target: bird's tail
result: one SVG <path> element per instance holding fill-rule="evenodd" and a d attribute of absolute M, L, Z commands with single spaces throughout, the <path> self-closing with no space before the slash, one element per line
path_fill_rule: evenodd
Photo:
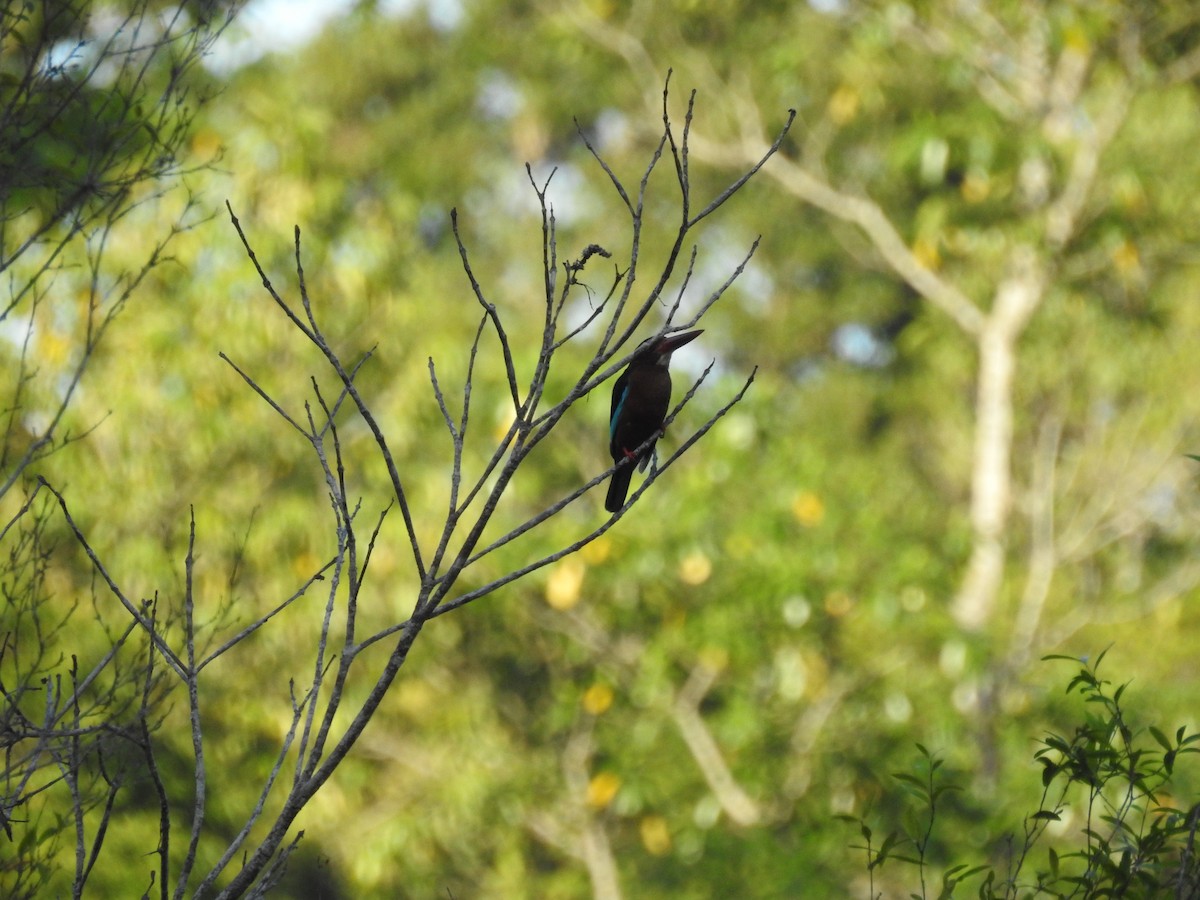
<path fill-rule="evenodd" d="M 606 510 L 610 512 L 616 512 L 624 505 L 634 468 L 632 464 L 619 467 L 613 474 L 608 489 L 605 506 Z"/>

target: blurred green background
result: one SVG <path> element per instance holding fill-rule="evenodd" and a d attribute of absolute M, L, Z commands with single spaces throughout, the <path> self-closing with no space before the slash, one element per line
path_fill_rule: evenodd
<path fill-rule="evenodd" d="M 783 153 L 700 231 L 692 309 L 763 235 L 752 264 L 675 359 L 676 388 L 714 359 L 717 371 L 663 442 L 668 451 L 758 370 L 748 396 L 608 534 L 578 554 L 430 624 L 355 752 L 299 820 L 305 834 L 280 895 L 292 897 L 610 897 L 595 875 L 610 860 L 624 896 L 654 898 L 866 896 L 865 870 L 843 813 L 887 822 L 900 805 L 890 773 L 911 768 L 916 741 L 944 757 L 966 789 L 945 812 L 953 834 L 986 861 L 1039 802 L 1035 739 L 1078 714 L 1047 652 L 1087 656 L 1111 645 L 1106 675 L 1128 681 L 1141 714 L 1168 729 L 1197 722 L 1197 465 L 1183 455 L 1200 449 L 1196 359 L 1200 14 L 1185 4 L 885 2 L 431 2 L 342 8 L 306 43 L 239 62 L 219 52 L 205 78 L 220 91 L 199 115 L 191 145 L 199 169 L 186 185 L 211 215 L 183 234 L 101 343 L 70 412 L 70 428 L 95 430 L 40 465 L 129 596 L 180 602 L 189 505 L 197 516 L 197 610 L 212 646 L 292 593 L 333 549 L 325 487 L 306 447 L 217 355 L 222 351 L 296 412 L 327 373 L 265 295 L 222 206 L 227 197 L 273 280 L 295 297 L 293 226 L 302 229 L 304 267 L 317 314 L 346 359 L 375 348 L 358 382 L 393 445 L 422 537 L 435 534 L 443 516 L 452 449 L 428 383 L 429 356 L 446 386 L 461 380 L 478 315 L 448 223 L 454 206 L 479 279 L 506 319 L 523 375 L 532 371 L 541 320 L 540 216 L 523 164 L 550 182 L 563 259 L 599 242 L 627 264 L 628 219 L 577 133 L 577 122 L 628 186 L 634 186 L 656 145 L 667 69 L 675 125 L 696 88 L 692 177 L 702 206 L 798 111 Z M 215 859 L 251 810 L 291 714 L 288 679 L 309 673 L 322 605 L 311 598 L 206 671 L 204 710 L 212 805 L 200 856 Z M 499 513 L 498 534 L 607 467 L 606 396 L 579 405 L 520 473 Z M 109 841 L 115 860 L 92 876 L 96 897 L 143 890 L 158 808 L 137 793 L 123 802 Z M 381 532 L 364 600 L 364 628 L 405 619 L 416 579 L 398 515 Z M 463 576 L 466 590 L 577 538 L 604 519 L 600 489 Z M 474 395 L 475 459 L 508 423 L 502 363 L 493 351 L 480 357 Z M 678 194 L 666 165 L 651 182 L 644 266 L 662 258 L 678 218 Z M 186 704 L 177 697 L 163 726 L 164 779 L 191 797 Z M 991 524 L 981 520 L 980 444 L 1003 449 L 1008 498 Z M 1010 432 L 986 433 L 980 370 L 1007 360 Z M 138 209 L 110 253 L 133 257 L 174 212 L 171 198 Z M 64 544 L 50 574 L 63 602 L 92 590 L 87 560 Z M 84 660 L 104 647 L 88 600 L 57 645 Z M 42 325 L 40 351 L 49 369 L 73 353 L 75 320 L 61 316 Z M 382 473 L 366 465 L 350 473 L 368 519 L 390 501 Z M 1026 317 L 1007 333 L 997 324 L 1006 290 L 1034 287 Z M 568 386 L 594 342 L 581 341 L 557 358 L 552 384 Z M 987 600 L 966 610 L 967 573 L 991 551 Z M 946 312 L 940 291 L 975 309 L 975 334 Z M 367 459 L 369 434 L 345 421 L 350 458 Z M 586 280 L 602 292 L 612 270 L 594 260 Z M 1195 801 L 1196 775 L 1181 774 L 1180 804 Z"/>

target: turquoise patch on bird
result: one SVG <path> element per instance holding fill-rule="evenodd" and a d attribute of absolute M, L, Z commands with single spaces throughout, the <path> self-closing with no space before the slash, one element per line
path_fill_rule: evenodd
<path fill-rule="evenodd" d="M 615 437 L 615 432 L 625 400 L 628 395 L 627 389 L 622 395 L 621 399 L 613 412 L 610 422 L 610 443 Z"/>

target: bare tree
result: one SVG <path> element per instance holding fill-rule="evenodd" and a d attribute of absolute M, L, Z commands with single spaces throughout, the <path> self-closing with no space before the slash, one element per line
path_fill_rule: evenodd
<path fill-rule="evenodd" d="M 693 234 L 775 155 L 791 124 L 790 118 L 764 153 L 714 198 L 693 198 L 690 159 L 695 94 L 690 95 L 681 128 L 671 119 L 665 87 L 661 97 L 661 133 L 637 185 L 625 185 L 581 132 L 581 138 L 626 212 L 630 240 L 620 255 L 623 261 L 600 299 L 583 279 L 586 271 L 615 254 L 593 243 L 569 260 L 560 258 L 555 212 L 547 196 L 553 173 L 540 184 L 526 167 L 541 210 L 543 321 L 533 369 L 522 373 L 516 344 L 502 305 L 476 274 L 455 213 L 450 215 L 472 303 L 479 308 L 465 379 L 453 388 L 443 383 L 433 358 L 428 363 L 431 390 L 449 439 L 448 506 L 432 543 L 422 539 L 426 511 L 413 508 L 411 479 L 357 379 L 374 352 L 350 360 L 340 351 L 306 282 L 299 228 L 295 234 L 295 284 L 284 289 L 264 269 L 245 229 L 230 208 L 231 221 L 274 307 L 322 357 L 327 375 L 311 379 L 311 400 L 292 410 L 263 387 L 250 366 L 222 357 L 307 448 L 326 489 L 328 528 L 336 547 L 331 557 L 289 596 L 275 601 L 268 612 L 206 649 L 196 635 L 201 611 L 191 588 L 196 528 L 191 528 L 182 602 L 169 627 L 152 606 L 135 603 L 109 573 L 56 490 L 62 516 L 150 660 L 145 670 L 159 673 L 169 689 L 186 691 L 193 752 L 194 794 L 184 851 L 173 851 L 173 801 L 156 778 L 162 811 L 152 882 L 160 896 L 261 896 L 277 883 L 301 836 L 292 829 L 297 817 L 346 759 L 378 709 L 425 625 L 577 551 L 612 528 L 665 473 L 747 393 L 754 373 L 709 418 L 689 431 L 652 470 L 618 513 L 599 521 L 553 552 L 541 553 L 496 577 L 463 588 L 463 576 L 478 573 L 482 561 L 542 525 L 610 477 L 616 464 L 521 521 L 505 524 L 501 536 L 483 540 L 501 502 L 537 447 L 552 438 L 567 412 L 627 364 L 631 337 L 641 332 L 665 333 L 694 326 L 734 283 L 757 248 L 757 239 L 727 278 L 686 314 L 683 307 L 698 255 Z M 250 637 L 318 588 L 324 599 L 318 640 L 307 648 L 309 676 L 289 687 L 290 725 L 245 824 L 207 872 L 198 869 L 197 848 L 206 823 L 207 789 L 204 670 L 216 660 L 251 651 Z M 375 548 L 392 510 L 399 512 L 418 584 L 408 617 L 381 627 L 363 628 L 359 614 Z M 654 223 L 646 210 L 651 176 L 665 164 L 673 169 L 679 215 L 664 263 L 646 273 L 641 268 L 643 242 Z M 473 423 L 477 374 L 485 366 L 501 371 L 513 422 L 497 440 Z M 341 435 L 351 423 L 371 433 L 373 462 L 386 468 L 391 494 L 365 523 L 363 464 L 347 453 Z M 602 841 L 588 851 L 589 867 L 598 889 L 613 895 L 616 877 Z M 670 410 L 664 429 L 683 412 L 713 370 L 711 363 Z M 552 364 L 578 372 L 563 394 L 552 394 L 548 377 Z M 567 325 L 565 314 L 578 301 L 590 303 L 590 312 L 576 325 Z M 154 735 L 139 743 L 151 772 L 156 769 Z M 106 811 L 83 811 L 78 817 L 105 825 Z M 478 448 L 486 448 L 478 470 L 469 463 Z M 587 741 L 581 737 L 578 757 L 587 759 Z M 374 647 L 388 647 L 386 654 L 365 652 Z M 321 386 L 332 375 L 333 389 Z"/>
<path fill-rule="evenodd" d="M 95 350 L 148 274 L 165 259 L 171 238 L 195 219 L 197 204 L 186 188 L 185 144 L 203 95 L 196 92 L 195 70 L 237 5 L 207 5 L 215 17 L 198 21 L 184 5 L 169 7 L 143 0 L 95 11 L 91 2 L 33 3 L 5 0 L 0 7 L 0 354 L 5 374 L 0 417 L 0 681 L 0 744 L 5 760 L 0 772 L 0 844 L 8 843 L 0 871 L 0 893 L 15 898 L 37 895 L 61 842 L 75 846 L 72 893 L 80 897 L 104 845 L 109 814 L 123 786 L 145 765 L 149 736 L 159 720 L 159 667 L 136 622 L 155 622 L 154 603 L 131 605 L 135 618 L 105 636 L 105 649 L 89 662 L 62 648 L 62 634 L 80 604 L 55 599 L 45 580 L 61 527 L 54 519 L 58 506 L 43 484 L 29 481 L 31 467 L 81 436 L 64 429 L 64 420 Z M 146 243 L 140 262 L 114 259 L 110 249 L 136 212 L 152 206 L 177 187 L 183 194 L 175 224 Z M 62 794 L 66 802 L 47 807 L 45 798 Z M 48 352 L 50 343 L 67 348 L 62 354 Z"/>

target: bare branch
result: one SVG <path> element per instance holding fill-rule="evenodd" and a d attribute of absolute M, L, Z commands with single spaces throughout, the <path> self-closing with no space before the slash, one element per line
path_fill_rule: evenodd
<path fill-rule="evenodd" d="M 193 508 L 190 512 L 188 547 L 185 563 L 185 610 L 184 627 L 189 674 L 187 680 L 189 717 L 192 741 L 194 785 L 193 817 L 187 852 L 180 867 L 175 893 L 175 900 L 181 900 L 194 865 L 205 818 L 207 798 L 207 775 L 200 715 L 199 680 L 196 665 L 196 646 L 194 579 L 195 549 L 195 516 Z M 164 893 L 166 889 L 166 872 L 163 870 L 161 883 Z"/>
<path fill-rule="evenodd" d="M 135 622 L 147 635 L 180 679 L 186 683 L 189 674 L 183 663 L 154 627 L 152 620 L 147 618 L 125 595 L 113 579 L 71 516 L 64 497 L 43 478 L 39 477 L 38 482 L 42 485 L 56 498 L 68 526 L 77 542 L 81 546 L 91 562 L 94 569 Z"/>
<path fill-rule="evenodd" d="M 197 674 L 209 664 L 222 656 L 233 647 L 242 642 L 253 633 L 305 595 L 310 587 L 316 582 L 324 579 L 324 575 L 337 560 L 332 558 L 306 580 L 300 588 L 265 614 L 233 635 L 205 657 L 196 668 Z"/>
<path fill-rule="evenodd" d="M 796 109 L 789 109 L 787 119 L 773 141 L 756 162 L 728 187 L 708 204 L 703 210 L 690 220 L 689 225 L 694 225 L 711 214 L 726 202 L 744 186 L 750 179 L 756 175 L 769 160 L 777 154 L 794 123 L 797 113 Z"/>
<path fill-rule="evenodd" d="M 229 365 L 258 396 L 262 399 L 283 419 L 306 438 L 311 439 L 311 434 L 301 426 L 271 397 L 258 385 L 256 381 L 228 357 L 223 351 L 219 351 L 218 356 Z"/>
<path fill-rule="evenodd" d="M 519 419 L 521 415 L 522 404 L 520 399 L 518 382 L 508 337 L 499 318 L 495 305 L 487 301 L 470 265 L 468 253 L 459 233 L 457 210 L 451 210 L 451 219 L 452 229 L 462 262 L 464 271 L 468 278 L 474 295 L 484 310 L 485 314 L 492 323 L 501 347 L 515 414 Z"/>
<path fill-rule="evenodd" d="M 276 291 L 258 261 L 235 215 L 229 206 L 231 220 L 255 268 L 263 282 L 264 288 L 289 319 L 322 353 L 341 381 L 360 415 L 372 433 L 388 472 L 408 535 L 411 550 L 419 577 L 424 581 L 426 571 L 405 490 L 393 457 L 384 435 L 369 407 L 362 398 L 354 384 L 352 374 L 346 370 L 341 360 L 328 345 L 320 331 L 311 329 L 296 316 Z M 303 303 L 311 318 L 311 310 L 305 289 Z M 299 230 L 295 238 L 299 242 Z"/>

